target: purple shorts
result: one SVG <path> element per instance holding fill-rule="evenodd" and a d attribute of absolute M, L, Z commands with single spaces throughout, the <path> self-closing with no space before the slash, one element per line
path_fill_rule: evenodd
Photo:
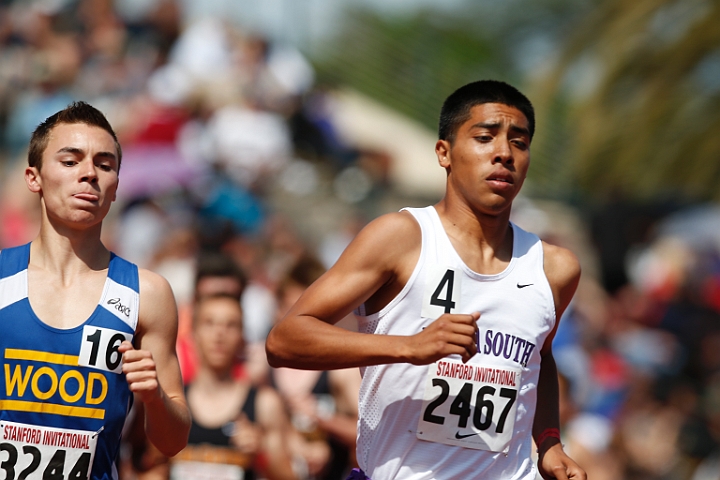
<path fill-rule="evenodd" d="M 354 468 L 351 472 L 349 476 L 346 480 L 371 480 L 362 470 L 358 468 Z"/>

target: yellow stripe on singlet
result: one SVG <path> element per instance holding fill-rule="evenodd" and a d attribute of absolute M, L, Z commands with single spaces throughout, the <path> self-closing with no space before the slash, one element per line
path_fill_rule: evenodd
<path fill-rule="evenodd" d="M 30 360 L 63 365 L 78 366 L 78 362 L 79 356 L 75 355 L 69 355 L 52 353 L 33 350 L 29 350 L 6 348 L 5 351 L 5 359 L 20 360 Z"/>
<path fill-rule="evenodd" d="M 71 406 L 47 403 L 25 401 L 19 400 L 0 400 L 0 410 L 5 410 L 29 412 L 55 414 L 65 416 L 100 419 L 104 419 L 105 413 L 104 409 Z"/>

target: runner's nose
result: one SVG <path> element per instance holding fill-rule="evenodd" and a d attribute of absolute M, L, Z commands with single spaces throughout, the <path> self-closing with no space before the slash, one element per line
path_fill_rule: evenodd
<path fill-rule="evenodd" d="M 84 182 L 97 183 L 98 179 L 96 168 L 98 168 L 91 162 L 83 166 L 82 173 L 81 181 Z"/>
<path fill-rule="evenodd" d="M 505 165 L 510 165 L 513 163 L 514 159 L 511 146 L 508 140 L 503 138 L 497 138 L 496 145 L 494 160 L 495 163 L 501 163 Z"/>

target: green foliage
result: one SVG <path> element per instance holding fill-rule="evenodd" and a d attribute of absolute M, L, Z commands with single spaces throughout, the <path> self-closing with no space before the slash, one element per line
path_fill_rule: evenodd
<path fill-rule="evenodd" d="M 356 11 L 338 39 L 315 59 L 321 80 L 348 85 L 435 129 L 440 106 L 445 97 L 458 86 L 483 77 L 509 81 L 527 93 L 538 110 L 538 131 L 533 143 L 533 161 L 527 186 L 531 194 L 548 197 L 598 199 L 619 195 L 640 200 L 678 196 L 687 199 L 720 199 L 720 26 L 720 0 L 508 0 L 501 2 L 476 0 L 455 11 L 422 13 L 411 17 L 382 17 L 366 12 Z"/>
<path fill-rule="evenodd" d="M 561 188 L 575 188 L 596 197 L 622 196 L 638 199 L 650 199 L 672 195 L 695 199 L 720 199 L 720 118 L 720 2 L 700 0 L 643 0 L 639 1 L 607 0 L 591 15 L 578 25 L 575 33 L 563 48 L 563 56 L 548 78 L 539 84 L 538 95 L 546 99 L 540 122 L 556 121 L 551 107 L 559 102 L 568 104 L 567 121 L 562 132 L 553 131 L 543 144 L 565 143 L 567 147 L 558 159 L 564 170 L 570 172 Z"/>
<path fill-rule="evenodd" d="M 549 68 L 548 62 L 561 50 L 564 40 L 575 24 L 595 8 L 597 0 L 506 0 L 499 2 L 488 0 L 468 0 L 464 7 L 453 11 L 420 13 L 412 17 L 382 17 L 367 11 L 356 11 L 343 27 L 343 34 L 313 56 L 321 82 L 351 86 L 435 130 L 441 105 L 448 94 L 463 84 L 483 78 L 492 78 L 506 81 L 525 91 L 534 102 L 543 105 L 542 99 L 535 94 L 535 80 L 539 73 Z M 553 196 L 568 196 L 571 172 L 562 161 L 568 148 L 567 136 L 563 134 L 568 120 L 569 103 L 563 98 L 551 99 L 550 106 L 545 112 L 547 121 L 538 125 L 538 132 L 533 145 L 533 164 L 525 189 L 534 195 Z"/>
<path fill-rule="evenodd" d="M 348 85 L 406 114 L 435 130 L 440 107 L 445 97 L 460 85 L 482 78 L 497 78 L 512 82 L 518 82 L 518 73 L 497 49 L 493 48 L 493 42 L 465 28 L 461 28 L 449 18 L 439 18 L 437 14 L 424 13 L 411 18 L 383 18 L 368 12 L 356 12 L 344 30 L 344 34 L 316 62 L 321 81 Z"/>

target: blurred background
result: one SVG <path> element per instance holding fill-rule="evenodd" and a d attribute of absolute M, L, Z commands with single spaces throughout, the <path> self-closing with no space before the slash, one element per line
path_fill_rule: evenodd
<path fill-rule="evenodd" d="M 538 122 L 529 177 L 514 209 L 513 221 L 547 240 L 573 249 L 583 264 L 583 279 L 554 344 L 563 390 L 562 413 L 564 444 L 592 479 L 720 480 L 720 205 L 720 0 L 505 0 L 305 0 L 203 0 L 0 0 L 0 248 L 28 242 L 37 234 L 38 204 L 23 182 L 27 143 L 36 125 L 74 100 L 84 100 L 104 111 L 117 132 L 124 151 L 118 200 L 104 228 L 105 243 L 115 252 L 168 278 L 181 308 L 181 337 L 191 335 L 182 308 L 193 304 L 198 258 L 215 251 L 230 256 L 249 279 L 242 296 L 246 343 L 260 347 L 278 312 L 278 287 L 300 258 L 315 257 L 327 268 L 364 224 L 383 213 L 439 201 L 446 177 L 435 160 L 436 123 L 442 101 L 458 86 L 482 78 L 500 79 L 519 87 L 535 104 Z"/>

